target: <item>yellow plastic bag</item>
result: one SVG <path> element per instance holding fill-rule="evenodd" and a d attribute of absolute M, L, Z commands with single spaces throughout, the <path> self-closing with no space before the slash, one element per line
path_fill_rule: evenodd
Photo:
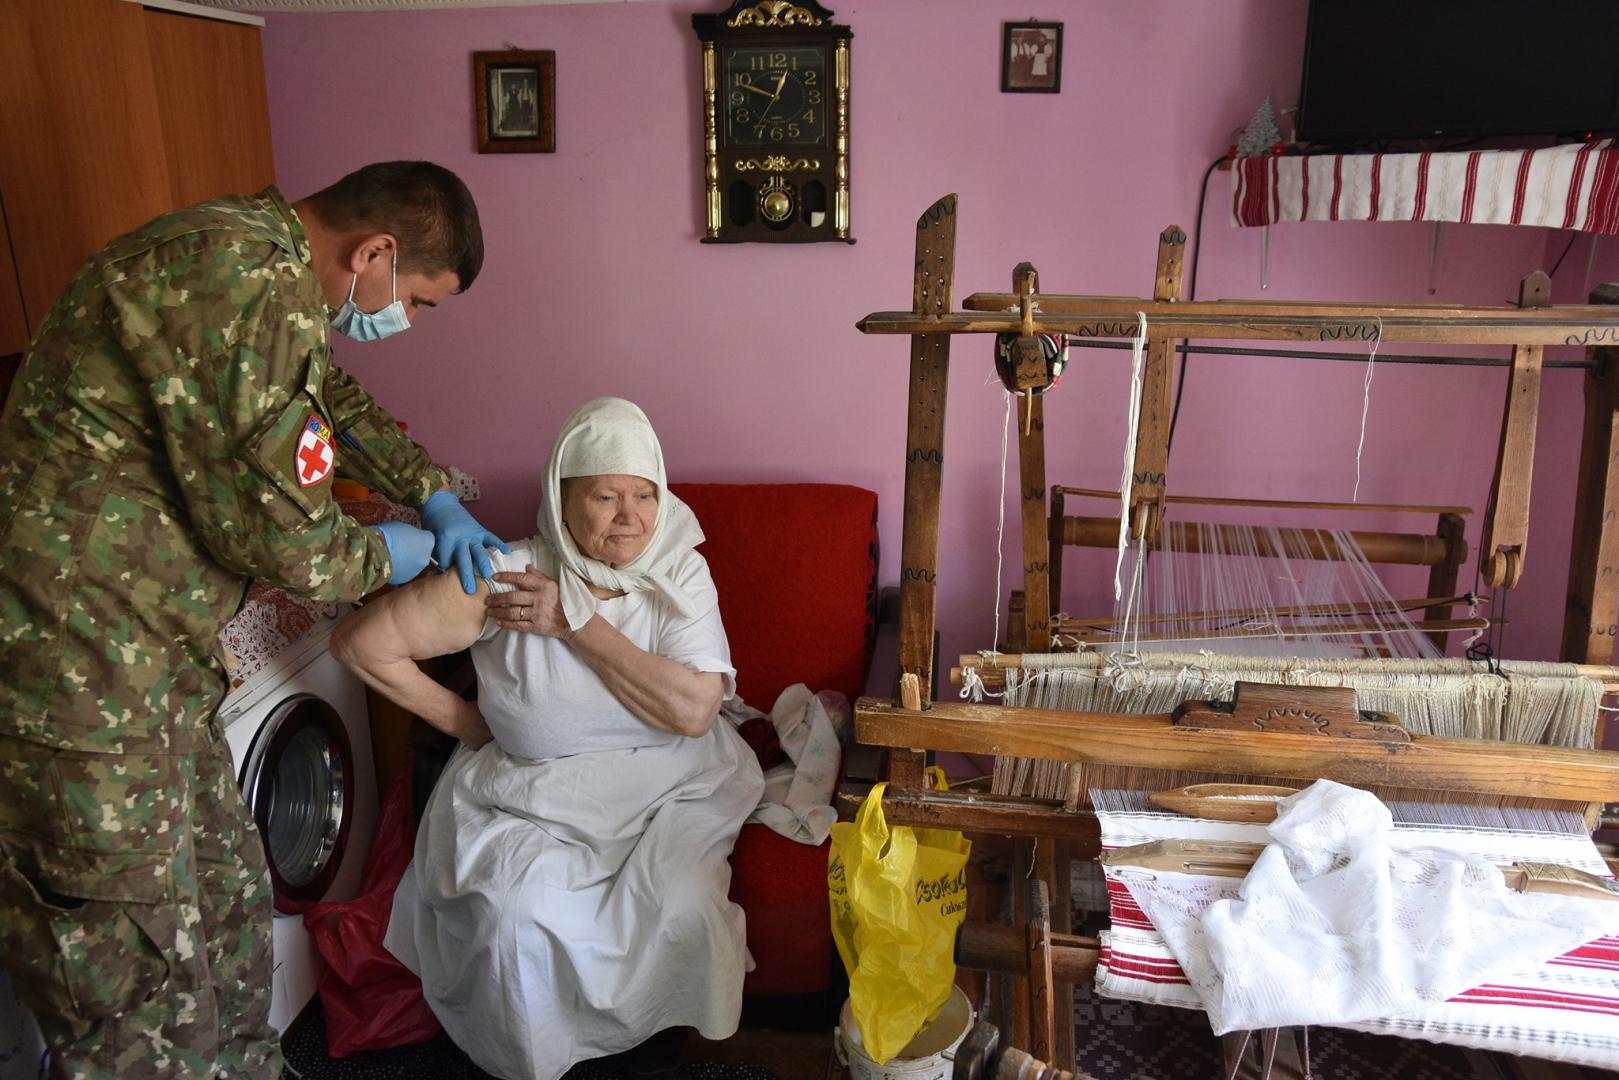
<path fill-rule="evenodd" d="M 834 940 L 850 978 L 850 1007 L 867 1055 L 879 1064 L 889 1061 L 942 1009 L 951 992 L 955 971 L 953 956 L 955 934 L 966 912 L 965 868 L 971 846 L 958 831 L 887 825 L 880 800 L 887 784 L 877 784 L 864 801 L 854 822 L 833 824 L 828 876 Z M 943 771 L 930 768 L 942 790 Z"/>

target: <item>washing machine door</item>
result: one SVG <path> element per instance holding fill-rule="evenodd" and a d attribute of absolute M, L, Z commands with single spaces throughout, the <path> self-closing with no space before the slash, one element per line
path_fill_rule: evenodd
<path fill-rule="evenodd" d="M 286 914 L 301 913 L 324 897 L 340 867 L 352 823 L 350 810 L 355 796 L 355 764 L 341 715 L 330 705 L 312 694 L 295 694 L 276 705 L 257 733 L 242 771 L 241 787 L 263 839 L 274 887 L 275 909 Z"/>

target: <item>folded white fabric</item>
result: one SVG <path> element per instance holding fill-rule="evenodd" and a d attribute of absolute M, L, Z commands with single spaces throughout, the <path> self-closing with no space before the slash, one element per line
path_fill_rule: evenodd
<path fill-rule="evenodd" d="M 769 716 L 778 740 L 790 761 L 766 770 L 763 800 L 747 821 L 762 823 L 778 834 L 806 845 L 817 846 L 825 841 L 837 816 L 830 800 L 836 787 L 841 759 L 839 720 L 846 721 L 849 711 L 846 697 L 832 690 L 813 694 L 802 682 L 782 690 Z M 722 714 L 735 725 L 766 715 L 735 698 L 723 705 Z"/>
<path fill-rule="evenodd" d="M 1214 880 L 1192 875 L 1122 870 L 1119 875 L 1169 946 L 1204 1003 L 1215 1032 L 1401 1016 L 1500 977 L 1532 967 L 1619 927 L 1615 905 L 1598 901 L 1510 892 L 1493 863 L 1440 848 L 1396 849 L 1389 845 L 1392 823 L 1387 807 L 1367 792 L 1324 780 L 1279 803 L 1278 819 L 1267 828 L 1272 841 L 1262 852 L 1235 898 L 1207 902 Z"/>

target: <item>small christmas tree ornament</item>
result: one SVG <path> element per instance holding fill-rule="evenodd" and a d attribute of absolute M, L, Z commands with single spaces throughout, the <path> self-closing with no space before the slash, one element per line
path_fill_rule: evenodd
<path fill-rule="evenodd" d="M 1281 135 L 1275 119 L 1271 103 L 1267 95 L 1258 107 L 1238 142 L 1236 154 L 1240 157 L 1253 157 L 1268 156 L 1274 153 L 1274 147 L 1281 143 Z"/>

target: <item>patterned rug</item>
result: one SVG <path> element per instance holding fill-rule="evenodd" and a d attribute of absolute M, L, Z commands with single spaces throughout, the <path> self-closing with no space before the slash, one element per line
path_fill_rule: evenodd
<path fill-rule="evenodd" d="M 1200 1012 L 1100 998 L 1089 985 L 1082 985 L 1075 992 L 1076 1054 L 1078 1068 L 1099 1080 L 1163 1080 L 1220 1077 L 1221 1066 L 1220 1042 Z M 1316 1080 L 1477 1080 L 1482 1076 L 1508 1076 L 1512 1073 L 1479 1073 L 1464 1050 L 1424 1042 L 1313 1027 L 1307 1031 L 1311 1070 Z"/>

